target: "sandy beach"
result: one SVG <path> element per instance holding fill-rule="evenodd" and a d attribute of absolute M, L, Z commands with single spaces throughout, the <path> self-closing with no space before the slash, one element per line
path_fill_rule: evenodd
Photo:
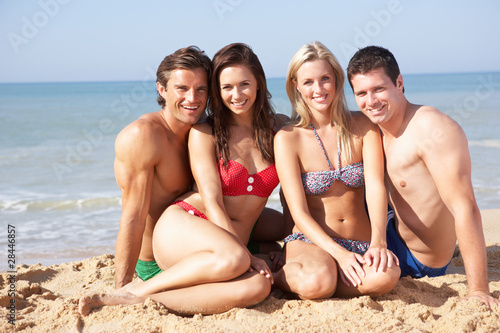
<path fill-rule="evenodd" d="M 201 316 L 183 317 L 170 313 L 164 306 L 149 299 L 141 305 L 107 307 L 95 310 L 87 318 L 78 314 L 78 299 L 87 293 L 112 291 L 114 284 L 114 256 L 110 253 L 80 261 L 49 266 L 21 264 L 17 266 L 15 310 L 15 320 L 8 316 L 13 313 L 10 293 L 13 286 L 8 274 L 0 274 L 0 312 L 1 316 L 0 331 L 45 332 L 329 332 L 500 332 L 500 309 L 492 310 L 475 300 L 461 301 L 468 291 L 462 257 L 453 258 L 445 277 L 419 279 L 403 278 L 390 293 L 377 298 L 361 297 L 347 300 L 341 299 L 331 299 L 319 301 L 281 300 L 270 297 L 255 307 L 247 309 L 233 309 L 222 314 Z M 490 292 L 496 297 L 500 297 L 500 209 L 482 211 L 483 225 L 487 248 Z"/>

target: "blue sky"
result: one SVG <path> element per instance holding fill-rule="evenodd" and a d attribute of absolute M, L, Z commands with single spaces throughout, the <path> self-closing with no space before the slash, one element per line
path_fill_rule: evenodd
<path fill-rule="evenodd" d="M 186 1 L 151 0 L 147 1 L 112 0 L 104 1 L 50 0 L 26 1 L 4 0 L 0 2 L 0 82 L 107 81 L 155 79 L 153 74 L 163 57 L 184 46 L 196 45 L 205 50 L 210 57 L 219 49 L 229 43 L 239 41 L 251 45 L 263 64 L 268 77 L 285 77 L 290 58 L 303 44 L 316 40 L 323 42 L 337 57 L 344 68 L 357 48 L 368 45 L 380 45 L 388 48 L 395 54 L 403 73 L 432 73 L 500 71 L 500 0 L 477 1 L 429 1 L 407 0 L 321 1 L 208 0 Z"/>

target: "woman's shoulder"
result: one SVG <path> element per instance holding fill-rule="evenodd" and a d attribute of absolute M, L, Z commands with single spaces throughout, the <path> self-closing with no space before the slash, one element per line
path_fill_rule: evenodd
<path fill-rule="evenodd" d="M 208 134 L 212 135 L 212 127 L 205 121 L 203 122 L 199 122 L 193 125 L 192 126 L 190 132 L 191 133 L 196 132 Z"/>
<path fill-rule="evenodd" d="M 306 128 L 300 127 L 295 124 L 291 122 L 288 122 L 277 132 L 275 137 L 279 140 L 284 140 L 290 142 L 298 142 L 305 135 L 307 135 L 308 128 Z"/>

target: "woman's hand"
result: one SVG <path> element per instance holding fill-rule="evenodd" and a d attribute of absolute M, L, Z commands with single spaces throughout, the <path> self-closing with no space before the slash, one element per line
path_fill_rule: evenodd
<path fill-rule="evenodd" d="M 342 281 L 348 286 L 352 285 L 352 286 L 356 287 L 362 283 L 361 278 L 359 277 L 364 277 L 365 273 L 362 267 L 362 265 L 366 263 L 364 258 L 359 254 L 352 252 L 347 251 L 343 252 L 342 251 L 342 255 L 335 258 L 340 268 L 340 276 Z"/>
<path fill-rule="evenodd" d="M 251 262 L 250 265 L 249 272 L 256 271 L 263 275 L 271 281 L 271 284 L 275 283 L 274 282 L 272 273 L 265 260 L 256 257 L 252 255 L 250 255 Z"/>
<path fill-rule="evenodd" d="M 382 247 L 374 246 L 370 246 L 369 250 L 364 254 L 364 258 L 368 266 L 374 266 L 375 272 L 377 272 L 380 270 L 384 272 L 387 270 L 387 267 L 392 267 L 396 265 L 399 266 L 399 261 L 396 255 L 391 251 L 386 248 Z"/>

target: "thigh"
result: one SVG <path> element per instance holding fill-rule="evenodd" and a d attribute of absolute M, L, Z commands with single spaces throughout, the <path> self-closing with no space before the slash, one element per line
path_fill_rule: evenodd
<path fill-rule="evenodd" d="M 167 209 L 161 216 L 156 225 L 153 234 L 153 250 L 155 259 L 162 269 L 172 266 L 184 258 L 194 253 L 202 251 L 209 251 L 213 252 L 222 251 L 230 251 L 242 246 L 235 236 L 222 228 L 202 218 L 193 215 L 187 212 L 182 208 L 176 205 L 171 205 Z"/>
<path fill-rule="evenodd" d="M 285 260 L 285 264 L 294 263 L 299 263 L 305 268 L 309 267 L 313 269 L 318 266 L 324 266 L 328 267 L 332 269 L 332 271 L 336 272 L 336 263 L 329 253 L 314 244 L 305 242 L 300 240 L 295 240 L 287 243 L 284 249 Z"/>

